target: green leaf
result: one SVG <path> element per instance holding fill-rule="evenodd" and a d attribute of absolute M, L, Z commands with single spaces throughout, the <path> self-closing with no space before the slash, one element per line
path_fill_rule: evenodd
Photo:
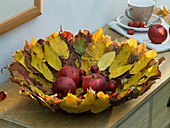
<path fill-rule="evenodd" d="M 73 48 L 76 50 L 74 51 L 81 55 L 83 55 L 85 53 L 86 49 L 87 46 L 86 41 L 85 35 L 81 32 L 79 32 L 75 37 L 75 41 L 73 43 Z"/>

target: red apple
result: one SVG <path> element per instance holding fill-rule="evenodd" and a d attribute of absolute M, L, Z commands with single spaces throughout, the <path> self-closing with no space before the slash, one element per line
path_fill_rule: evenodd
<path fill-rule="evenodd" d="M 65 66 L 61 68 L 57 74 L 57 78 L 61 77 L 62 76 L 63 76 L 71 78 L 75 83 L 77 87 L 78 85 L 80 80 L 80 76 L 79 72 L 76 68 L 69 66 Z"/>
<path fill-rule="evenodd" d="M 148 31 L 148 36 L 152 43 L 159 44 L 165 41 L 167 37 L 167 31 L 163 25 L 159 24 L 153 24 L 155 25 L 151 25 Z"/>
<path fill-rule="evenodd" d="M 134 34 L 134 30 L 132 29 L 128 29 L 127 34 L 132 35 Z"/>
<path fill-rule="evenodd" d="M 140 26 L 140 25 L 139 21 L 135 21 L 133 27 L 139 28 Z"/>
<path fill-rule="evenodd" d="M 107 88 L 107 84 L 106 80 L 102 75 L 95 73 L 91 74 L 90 74 L 86 76 L 85 77 L 82 83 L 82 87 L 85 93 L 87 92 L 87 88 L 88 89 L 91 87 L 94 91 L 98 92 L 101 91 L 105 92 Z"/>
<path fill-rule="evenodd" d="M 4 100 L 6 98 L 7 94 L 5 91 L 0 91 L 0 101 Z"/>
<path fill-rule="evenodd" d="M 128 26 L 133 27 L 133 22 L 130 22 L 129 21 Z"/>
<path fill-rule="evenodd" d="M 97 65 L 93 65 L 90 70 L 91 70 L 92 73 L 97 73 L 95 72 L 99 71 L 99 67 Z"/>
<path fill-rule="evenodd" d="M 55 93 L 59 93 L 59 97 L 61 97 L 66 96 L 69 91 L 73 94 L 77 93 L 76 92 L 76 86 L 74 82 L 71 78 L 67 77 L 59 77 L 54 83 L 52 89 L 54 94 Z"/>

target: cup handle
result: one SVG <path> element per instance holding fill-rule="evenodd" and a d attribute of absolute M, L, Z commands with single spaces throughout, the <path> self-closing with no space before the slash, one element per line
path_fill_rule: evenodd
<path fill-rule="evenodd" d="M 134 19 L 130 16 L 129 11 L 130 9 L 131 11 L 132 7 L 129 7 L 125 9 L 125 14 L 129 19 L 133 20 Z"/>

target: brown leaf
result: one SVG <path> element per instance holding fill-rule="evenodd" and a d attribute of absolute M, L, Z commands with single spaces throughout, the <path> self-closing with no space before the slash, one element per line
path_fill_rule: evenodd
<path fill-rule="evenodd" d="M 25 39 L 26 43 L 24 47 L 24 51 L 25 51 L 29 54 L 31 54 L 31 51 L 32 45 L 26 40 Z"/>

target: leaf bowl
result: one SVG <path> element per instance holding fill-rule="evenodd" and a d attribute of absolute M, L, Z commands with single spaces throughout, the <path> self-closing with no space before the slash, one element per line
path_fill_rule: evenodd
<path fill-rule="evenodd" d="M 147 51 L 144 43 L 138 45 L 136 39 L 132 38 L 126 41 L 125 40 L 120 43 L 116 40 L 111 42 L 111 37 L 103 35 L 103 31 L 101 27 L 93 35 L 87 30 L 81 31 L 75 36 L 70 32 L 62 30 L 62 27 L 59 33 L 55 32 L 51 35 L 44 39 L 35 40 L 33 37 L 30 44 L 27 40 L 23 50 L 17 50 L 15 54 L 12 53 L 13 63 L 9 65 L 7 63 L 6 67 L 9 71 L 11 75 L 10 80 L 18 84 L 20 89 L 20 94 L 29 96 L 38 103 L 50 108 L 54 112 L 60 109 L 67 111 L 69 113 L 79 113 L 86 112 L 99 113 L 111 106 L 115 106 L 137 97 L 146 92 L 155 82 L 155 80 L 161 78 L 161 73 L 159 69 L 161 64 L 165 58 L 161 57 L 158 61 L 156 58 L 157 54 L 156 50 L 151 50 Z M 81 81 L 74 94 L 68 92 L 67 95 L 61 98 L 58 93 L 53 93 L 52 89 L 53 83 L 57 80 L 56 75 L 61 68 L 68 65 L 80 70 L 85 70 L 87 74 L 91 74 L 90 68 L 94 65 L 97 65 L 105 78 L 107 82 L 113 80 L 117 82 L 117 85 L 115 90 L 109 88 L 104 92 L 101 91 L 97 92 L 90 87 L 85 94 L 82 88 Z"/>

